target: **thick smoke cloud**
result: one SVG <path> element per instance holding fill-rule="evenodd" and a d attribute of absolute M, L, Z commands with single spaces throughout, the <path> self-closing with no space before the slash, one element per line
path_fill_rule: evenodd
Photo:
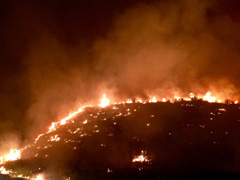
<path fill-rule="evenodd" d="M 99 64 L 98 69 L 110 78 L 114 82 L 120 94 L 125 93 L 129 93 L 134 96 L 143 94 L 157 90 L 164 94 L 172 93 L 191 92 L 205 92 L 209 90 L 217 90 L 231 97 L 238 92 L 236 87 L 240 86 L 232 74 L 237 74 L 238 70 L 238 66 L 232 66 L 232 63 L 237 63 L 239 58 L 238 52 L 236 50 L 236 44 L 238 40 L 238 33 L 233 33 L 233 28 L 238 30 L 239 26 L 231 21 L 229 17 L 208 17 L 207 13 L 213 4 L 206 1 L 172 1 L 164 3 L 141 4 L 125 12 L 114 24 L 114 29 L 109 35 L 107 39 L 104 39 L 96 44 L 96 48 L 100 55 L 96 58 Z"/>
<path fill-rule="evenodd" d="M 15 14 L 4 17 L 6 29 L 1 31 L 6 43 L 3 49 L 12 51 L 12 61 L 6 66 L 12 69 L 13 64 L 19 65 L 10 73 L 5 70 L 2 74 L 12 77 L 11 81 L 4 81 L 3 85 L 9 89 L 13 87 L 19 92 L 8 94 L 1 90 L 3 119 L 2 123 L 9 129 L 23 135 L 22 139 L 35 138 L 38 133 L 45 131 L 52 121 L 57 121 L 80 106 L 88 104 L 97 104 L 102 93 L 106 93 L 112 99 L 118 100 L 122 98 L 145 97 L 152 95 L 163 96 L 186 95 L 190 92 L 199 93 L 205 93 L 209 90 L 216 92 L 225 97 L 239 97 L 239 53 L 240 31 L 239 14 L 231 14 L 231 10 L 224 8 L 228 1 L 173 0 L 171 1 L 133 1 L 129 2 L 117 1 L 117 5 L 104 1 L 105 5 L 98 2 L 94 3 L 65 3 L 60 2 L 36 3 L 25 3 L 16 5 L 10 4 L 6 10 Z M 7 53 L 2 55 L 3 59 L 8 57 Z M 9 111 L 11 115 L 4 112 Z M 10 86 L 10 82 L 15 86 Z"/>

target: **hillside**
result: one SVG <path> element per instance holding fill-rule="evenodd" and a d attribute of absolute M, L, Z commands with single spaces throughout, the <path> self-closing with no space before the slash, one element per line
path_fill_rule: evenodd
<path fill-rule="evenodd" d="M 104 108 L 96 107 L 87 107 L 80 113 L 66 123 L 57 127 L 56 130 L 45 134 L 39 137 L 37 141 L 23 151 L 21 159 L 16 161 L 7 162 L 4 167 L 20 174 L 29 175 L 43 173 L 47 179 L 69 179 L 73 180 L 84 179 L 166 179 L 184 177 L 193 177 L 201 179 L 207 177 L 223 177 L 232 178 L 239 177 L 240 165 L 240 112 L 239 105 L 231 104 L 210 103 L 199 100 L 181 101 L 173 103 L 168 102 L 146 103 L 145 104 L 139 103 L 111 105 Z"/>

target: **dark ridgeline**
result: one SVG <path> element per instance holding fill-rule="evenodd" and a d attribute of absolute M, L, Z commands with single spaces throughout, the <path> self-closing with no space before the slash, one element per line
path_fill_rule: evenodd
<path fill-rule="evenodd" d="M 32 147 L 25 150 L 22 155 L 22 160 L 7 163 L 5 167 L 24 174 L 33 174 L 42 172 L 46 175 L 47 179 L 61 179 L 61 177 L 71 177 L 71 180 L 86 179 L 173 179 L 184 178 L 195 179 L 218 178 L 225 177 L 229 179 L 239 178 L 240 166 L 240 112 L 239 105 L 231 104 L 221 104 L 204 102 L 200 100 L 194 100 L 190 102 L 183 101 L 172 103 L 168 102 L 164 103 L 149 103 L 143 104 L 137 103 L 121 105 L 112 105 L 105 108 L 91 107 L 87 108 L 81 113 L 65 125 L 60 126 L 57 130 L 48 134 L 42 136 Z M 147 161 L 139 162 L 133 162 L 133 159 L 141 155 L 145 157 Z M 60 141 L 50 141 L 51 137 L 56 140 L 60 137 Z M 83 123 L 87 118 L 87 124 Z"/>

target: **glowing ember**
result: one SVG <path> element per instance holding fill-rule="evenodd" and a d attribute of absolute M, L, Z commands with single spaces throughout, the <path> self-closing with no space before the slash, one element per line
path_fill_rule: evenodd
<path fill-rule="evenodd" d="M 110 103 L 110 101 L 106 98 L 106 94 L 103 94 L 103 98 L 102 98 L 100 106 L 104 108 L 105 107 L 109 105 Z"/>
<path fill-rule="evenodd" d="M 228 111 L 224 108 L 220 108 L 217 110 L 225 112 Z"/>
<path fill-rule="evenodd" d="M 57 136 L 59 135 L 54 135 L 56 136 L 51 136 L 50 139 L 50 141 L 59 141 L 60 139 L 61 138 Z"/>

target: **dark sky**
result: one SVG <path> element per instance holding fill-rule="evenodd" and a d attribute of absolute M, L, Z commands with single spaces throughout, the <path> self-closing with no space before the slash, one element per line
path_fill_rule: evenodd
<path fill-rule="evenodd" d="M 98 101 L 99 97 L 104 92 L 116 98 L 123 97 L 146 96 L 153 93 L 161 95 L 169 91 L 181 93 L 215 91 L 219 91 L 226 96 L 233 97 L 239 97 L 240 79 L 240 2 L 236 0 L 161 0 L 157 1 L 151 0 L 90 0 L 68 1 L 57 0 L 45 1 L 4 1 L 0 2 L 0 65 L 1 69 L 0 74 L 1 85 L 0 96 L 1 103 L 0 110 L 0 131 L 1 143 L 5 142 L 8 137 L 16 136 L 16 139 L 23 140 L 35 138 L 38 132 L 43 132 L 52 121 L 57 121 L 79 106 Z"/>

